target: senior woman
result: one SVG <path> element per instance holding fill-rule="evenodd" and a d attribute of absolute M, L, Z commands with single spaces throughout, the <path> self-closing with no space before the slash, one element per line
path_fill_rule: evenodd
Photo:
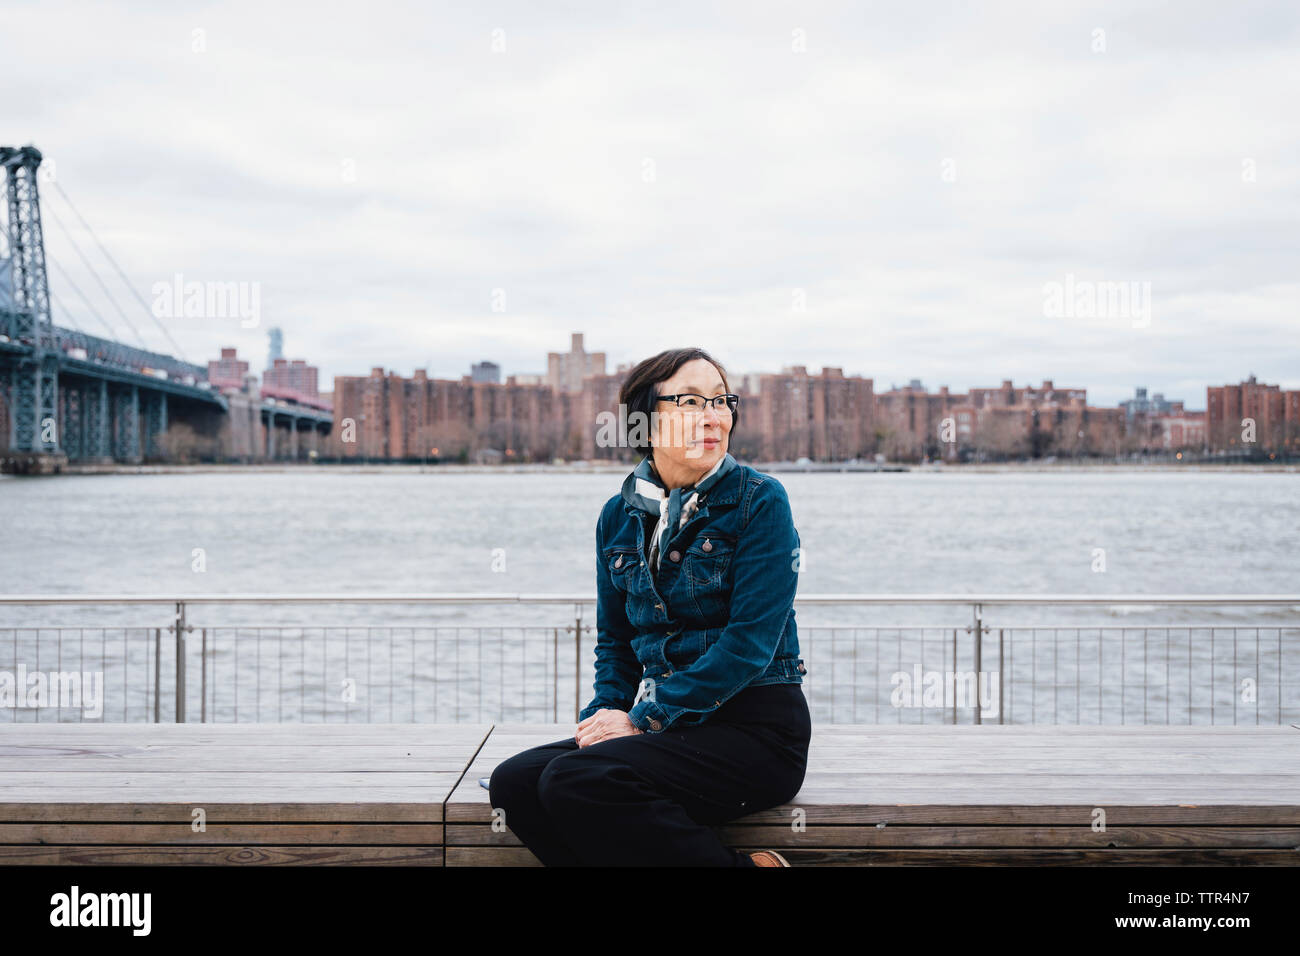
<path fill-rule="evenodd" d="M 722 367 L 701 349 L 676 349 L 646 359 L 629 372 L 618 398 L 626 413 L 628 444 L 647 454 L 603 508 L 596 525 L 597 625 L 595 697 L 580 714 L 574 737 L 519 752 L 496 767 L 489 782 L 491 805 L 504 812 L 504 823 L 546 866 L 634 865 L 789 866 L 776 851 L 739 852 L 723 844 L 712 827 L 792 800 L 804 782 L 811 731 L 793 609 L 800 543 L 785 490 L 776 479 L 737 462 L 727 445 L 739 416 Z"/>

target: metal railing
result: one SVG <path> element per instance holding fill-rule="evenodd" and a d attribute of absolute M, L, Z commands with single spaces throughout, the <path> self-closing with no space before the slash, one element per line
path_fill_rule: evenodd
<path fill-rule="evenodd" d="M 55 720 L 253 722 L 569 722 L 590 701 L 594 670 L 594 598 L 586 595 L 476 594 L 392 595 L 0 595 L 0 607 L 33 606 L 165 609 L 153 622 L 115 626 L 0 626 L 0 722 Z M 827 594 L 796 597 L 796 618 L 807 694 L 815 722 L 868 723 L 1281 724 L 1300 720 L 1300 595 L 1057 595 Z M 386 624 L 207 623 L 205 613 L 239 606 L 280 613 L 300 605 L 388 609 Z M 498 621 L 525 613 L 532 623 L 429 623 L 437 612 L 487 606 Z M 933 617 L 957 615 L 966 622 L 859 624 L 881 606 Z M 1128 623 L 1077 620 L 1081 609 L 1129 618 L 1156 617 Z M 801 616 L 832 610 L 849 617 L 844 623 L 807 623 Z M 1011 619 L 1026 609 L 1055 613 L 1059 620 L 1022 622 Z M 1253 609 L 1250 623 L 1195 620 Z M 536 623 L 543 609 L 554 609 L 554 623 Z M 402 610 L 417 617 L 411 624 L 393 623 Z"/>

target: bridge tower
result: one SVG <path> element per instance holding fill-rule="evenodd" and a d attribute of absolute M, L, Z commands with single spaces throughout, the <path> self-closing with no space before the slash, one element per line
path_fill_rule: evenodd
<path fill-rule="evenodd" d="M 11 400 L 13 434 L 9 446 L 21 452 L 59 454 L 58 415 L 58 361 L 50 305 L 38 189 L 37 172 L 43 156 L 34 146 L 0 148 L 0 166 L 5 172 L 8 219 L 7 232 L 11 258 L 12 303 L 0 302 L 0 331 L 19 342 L 33 346 L 32 354 L 19 361 L 7 385 Z"/>

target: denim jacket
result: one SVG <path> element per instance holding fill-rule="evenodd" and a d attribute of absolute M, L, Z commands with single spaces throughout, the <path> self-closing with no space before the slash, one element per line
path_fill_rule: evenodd
<path fill-rule="evenodd" d="M 743 464 L 731 470 L 704 497 L 698 511 L 666 544 L 657 581 L 646 557 L 647 520 L 654 520 L 615 494 L 604 506 L 597 522 L 597 629 L 595 697 L 578 715 L 581 721 L 602 708 L 627 711 L 631 722 L 645 733 L 661 733 L 675 726 L 700 724 L 742 688 L 771 683 L 801 683 L 806 669 L 799 650 L 793 603 L 797 584 L 800 542 L 784 487 L 774 478 Z"/>

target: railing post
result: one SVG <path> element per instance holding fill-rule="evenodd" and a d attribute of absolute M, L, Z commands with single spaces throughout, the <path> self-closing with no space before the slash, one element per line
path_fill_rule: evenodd
<path fill-rule="evenodd" d="M 582 619 L 582 605 L 578 603 L 575 607 L 575 625 L 574 629 L 575 641 L 575 697 L 573 721 L 576 725 L 581 709 L 581 641 Z"/>
<path fill-rule="evenodd" d="M 177 601 L 176 608 L 176 711 L 175 722 L 180 723 L 185 723 L 185 629 L 186 623 L 185 606 L 183 602 Z"/>
<path fill-rule="evenodd" d="M 975 700 L 974 709 L 974 724 L 982 724 L 980 693 L 980 684 L 982 653 L 982 633 L 981 604 L 977 602 L 973 606 L 974 617 L 973 621 L 974 635 L 973 653 L 974 691 Z"/>
<path fill-rule="evenodd" d="M 1004 724 L 1004 699 L 1003 692 L 1005 676 L 1004 673 L 1004 657 L 1003 640 L 1004 628 L 999 627 L 998 654 L 999 667 L 998 674 L 999 678 L 998 691 L 998 724 Z"/>
<path fill-rule="evenodd" d="M 155 659 L 154 678 L 155 682 L 154 693 L 154 723 L 160 723 L 161 672 L 160 660 L 161 640 L 161 628 L 155 628 L 155 644 L 154 653 Z"/>
<path fill-rule="evenodd" d="M 954 676 L 957 672 L 957 666 L 959 650 L 958 633 L 958 628 L 953 628 L 952 639 L 952 664 Z M 957 709 L 955 687 L 955 676 L 954 679 L 954 692 L 952 698 L 952 709 L 951 724 L 957 724 Z"/>

